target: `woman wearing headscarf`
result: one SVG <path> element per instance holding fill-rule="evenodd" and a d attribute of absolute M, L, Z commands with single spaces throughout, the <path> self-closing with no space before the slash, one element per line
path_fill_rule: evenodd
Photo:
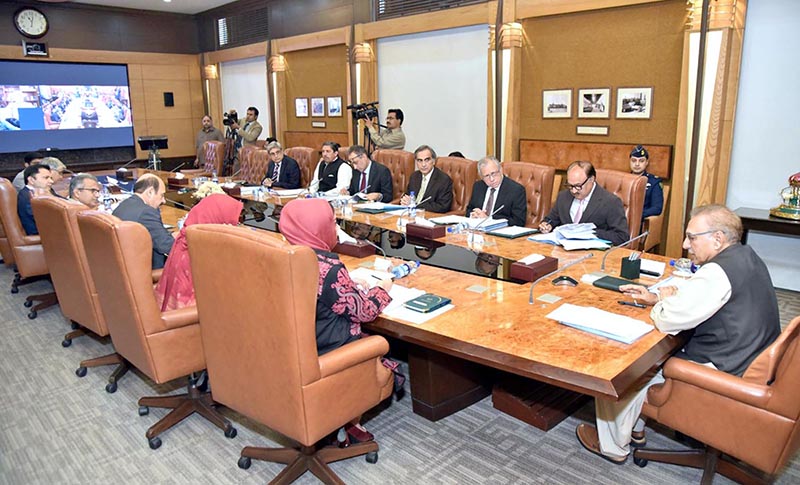
<path fill-rule="evenodd" d="M 172 310 L 196 304 L 186 234 L 186 228 L 195 224 L 227 224 L 234 225 L 238 224 L 243 203 L 225 194 L 213 194 L 207 196 L 193 207 L 188 214 L 166 262 L 162 275 L 155 289 L 156 297 L 162 311 Z"/>
<path fill-rule="evenodd" d="M 373 321 L 391 301 L 388 291 L 392 284 L 390 280 L 381 281 L 378 286 L 368 289 L 366 282 L 354 281 L 336 254 L 331 251 L 337 243 L 336 223 L 333 210 L 328 202 L 323 199 L 297 199 L 288 203 L 282 210 L 279 227 L 280 231 L 290 244 L 310 247 L 315 251 L 319 267 L 319 278 L 316 311 L 316 334 L 318 354 L 322 355 L 361 337 L 361 323 Z M 351 440 L 360 442 L 372 440 L 373 436 L 356 419 L 339 433 L 339 446 L 346 446 Z M 383 364 L 397 374 L 398 363 L 383 358 Z"/>

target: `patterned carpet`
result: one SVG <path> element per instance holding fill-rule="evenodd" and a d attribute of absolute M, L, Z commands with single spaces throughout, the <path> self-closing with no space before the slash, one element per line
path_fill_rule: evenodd
<path fill-rule="evenodd" d="M 0 272 L 0 383 L 0 484 L 252 484 L 269 482 L 283 466 L 255 461 L 249 470 L 240 470 L 236 464 L 242 446 L 276 446 L 284 440 L 275 433 L 232 412 L 225 411 L 240 433 L 232 440 L 206 421 L 194 416 L 162 435 L 163 446 L 155 451 L 149 449 L 144 432 L 166 412 L 154 408 L 149 416 L 138 417 L 136 400 L 140 397 L 181 391 L 183 381 L 160 387 L 136 372 L 124 376 L 115 395 L 103 391 L 111 367 L 90 369 L 87 377 L 77 378 L 74 372 L 81 359 L 110 353 L 109 343 L 83 337 L 75 340 L 70 348 L 61 348 L 61 340 L 70 327 L 56 306 L 41 312 L 36 320 L 29 320 L 22 305 L 25 295 L 49 291 L 50 283 L 38 282 L 21 288 L 18 295 L 8 293 L 12 272 L 4 268 Z M 358 458 L 331 465 L 345 482 L 355 484 L 467 484 L 544 483 L 548 484 L 625 483 L 649 485 L 699 482 L 701 471 L 653 463 L 642 469 L 629 462 L 622 466 L 613 465 L 584 451 L 573 436 L 577 423 L 594 420 L 591 403 L 547 434 L 493 409 L 489 398 L 434 424 L 412 413 L 408 396 L 372 417 L 366 424 L 381 444 L 380 459 L 374 466 Z M 784 323 L 800 313 L 799 294 L 780 290 L 779 296 Z M 800 457 L 795 457 L 776 483 L 800 483 Z M 648 429 L 648 443 L 661 448 L 682 447 L 664 434 Z M 296 483 L 319 483 L 312 475 L 307 474 Z M 714 483 L 731 483 L 719 476 Z"/>

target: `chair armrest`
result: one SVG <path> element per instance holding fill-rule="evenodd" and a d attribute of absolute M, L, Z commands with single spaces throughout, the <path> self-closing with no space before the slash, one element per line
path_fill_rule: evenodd
<path fill-rule="evenodd" d="M 25 235 L 27 236 L 23 236 L 23 241 L 26 246 L 41 244 L 41 239 L 40 235 Z"/>
<path fill-rule="evenodd" d="M 321 378 L 324 378 L 333 375 L 360 363 L 383 356 L 389 351 L 389 345 L 385 338 L 378 336 L 368 336 L 352 342 L 319 357 L 319 362 Z"/>
<path fill-rule="evenodd" d="M 167 329 L 171 329 L 178 328 L 198 323 L 199 320 L 196 306 L 190 306 L 182 308 L 161 313 L 161 320 Z"/>
<path fill-rule="evenodd" d="M 159 282 L 160 279 L 163 273 L 163 268 L 159 268 L 161 269 L 156 269 L 152 270 L 152 280 L 154 284 Z"/>
<path fill-rule="evenodd" d="M 671 380 L 678 381 L 674 384 L 685 383 L 699 388 L 752 406 L 765 407 L 772 395 L 772 391 L 769 386 L 755 384 L 745 381 L 741 378 L 697 363 L 677 358 L 671 358 L 664 365 L 663 374 L 667 381 Z M 658 392 L 654 392 L 653 401 L 648 394 L 648 402 L 657 406 L 659 400 Z M 663 386 L 668 390 L 669 386 Z"/>

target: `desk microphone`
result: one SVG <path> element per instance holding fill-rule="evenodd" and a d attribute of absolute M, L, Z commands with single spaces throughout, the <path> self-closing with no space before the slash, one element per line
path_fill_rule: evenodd
<path fill-rule="evenodd" d="M 124 169 L 132 163 L 138 160 L 136 159 L 138 158 L 134 158 L 126 163 L 122 166 L 117 168 L 116 170 Z"/>
<path fill-rule="evenodd" d="M 406 213 L 410 213 L 410 211 L 412 207 L 409 205 L 397 216 L 399 217 L 403 217 Z M 428 196 L 421 201 L 417 205 L 415 202 L 414 208 L 416 208 L 420 205 L 426 202 L 432 198 L 432 196 Z"/>
<path fill-rule="evenodd" d="M 242 170 L 242 168 L 241 168 L 229 176 L 229 178 L 234 179 L 232 178 L 239 174 Z"/>
<path fill-rule="evenodd" d="M 186 165 L 187 162 L 184 162 L 182 163 L 173 169 L 168 172 L 173 173 L 174 173 L 180 168 L 185 165 Z"/>
<path fill-rule="evenodd" d="M 496 209 L 488 216 L 481 221 L 475 226 L 471 229 L 475 230 L 477 229 L 490 219 L 501 210 L 505 207 L 502 205 Z"/>
<path fill-rule="evenodd" d="M 594 256 L 593 253 L 589 253 L 578 259 L 571 261 L 563 266 L 545 275 L 540 277 L 533 282 L 530 289 L 529 296 L 529 304 L 533 304 L 533 290 L 536 284 L 544 279 L 568 268 L 574 265 Z"/>
<path fill-rule="evenodd" d="M 638 240 L 648 235 L 650 231 L 645 231 L 645 232 L 620 244 L 609 249 L 605 254 L 602 260 L 601 265 L 600 271 L 605 271 L 605 265 L 606 259 L 610 253 L 614 250 Z"/>
<path fill-rule="evenodd" d="M 358 239 L 358 241 L 362 241 L 375 248 L 381 253 L 384 258 L 388 257 L 387 256 L 385 252 L 381 247 L 365 238 L 366 239 Z"/>
<path fill-rule="evenodd" d="M 364 193 L 366 196 L 367 192 L 366 192 L 371 186 L 371 184 L 367 184 L 363 190 L 360 190 L 356 193 L 350 196 L 350 199 L 355 199 L 356 197 L 359 193 Z"/>

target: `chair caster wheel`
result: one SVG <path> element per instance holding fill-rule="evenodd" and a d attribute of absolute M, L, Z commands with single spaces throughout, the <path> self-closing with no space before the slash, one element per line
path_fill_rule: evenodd
<path fill-rule="evenodd" d="M 149 407 L 147 406 L 139 406 L 138 411 L 139 416 L 145 416 L 149 414 Z"/>
<path fill-rule="evenodd" d="M 252 458 L 243 456 L 239 458 L 238 463 L 237 463 L 239 468 L 245 470 L 249 469 L 252 463 L 251 459 Z"/>
<path fill-rule="evenodd" d="M 29 308 L 33 305 L 33 301 L 31 300 L 27 300 L 23 303 L 24 307 Z"/>
<path fill-rule="evenodd" d="M 31 319 L 31 320 L 36 318 L 38 314 L 36 310 L 33 310 L 27 314 L 28 318 Z"/>
<path fill-rule="evenodd" d="M 148 440 L 149 447 L 153 450 L 155 450 L 159 448 L 162 444 L 162 442 L 160 438 L 159 437 L 155 437 Z"/>
<path fill-rule="evenodd" d="M 366 454 L 365 458 L 367 462 L 373 464 L 377 463 L 378 459 L 378 453 L 377 451 L 373 451 Z"/>
<path fill-rule="evenodd" d="M 19 290 L 17 286 L 12 286 L 11 288 L 11 292 L 12 294 L 16 294 L 20 291 Z"/>
<path fill-rule="evenodd" d="M 82 377 L 86 376 L 87 372 L 87 368 L 82 366 L 77 369 L 76 369 L 75 373 L 77 376 L 82 378 Z"/>
<path fill-rule="evenodd" d="M 232 426 L 229 426 L 224 432 L 225 437 L 231 439 L 236 437 L 238 433 L 236 428 Z"/>
<path fill-rule="evenodd" d="M 64 339 L 61 344 L 64 348 L 70 347 L 72 343 L 72 340 L 70 339 Z"/>
<path fill-rule="evenodd" d="M 642 468 L 643 468 L 648 465 L 648 460 L 643 458 L 641 458 L 634 456 L 633 460 L 636 465 Z"/>
<path fill-rule="evenodd" d="M 105 387 L 106 392 L 112 394 L 116 392 L 117 390 L 117 386 L 116 382 L 111 382 L 113 383 L 108 383 Z"/>

